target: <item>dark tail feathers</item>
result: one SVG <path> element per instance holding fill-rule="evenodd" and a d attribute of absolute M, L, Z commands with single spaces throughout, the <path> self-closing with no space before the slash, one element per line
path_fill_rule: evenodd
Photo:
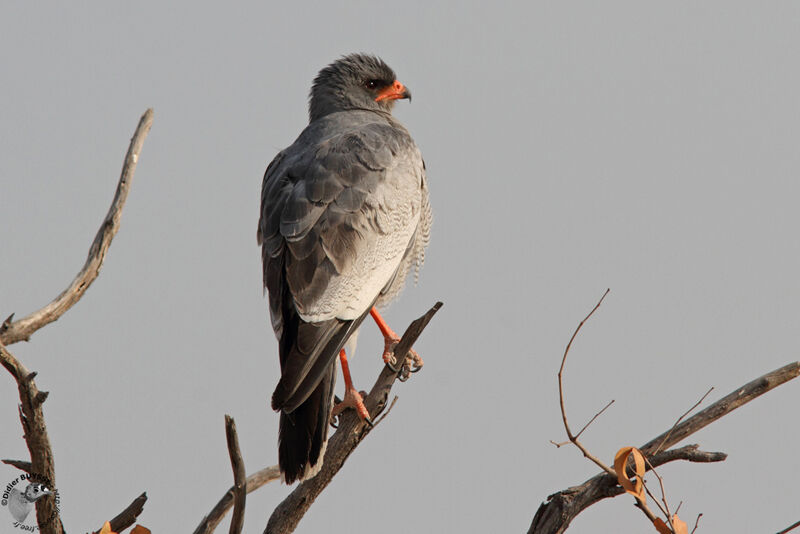
<path fill-rule="evenodd" d="M 308 398 L 290 414 L 281 412 L 279 427 L 279 467 L 287 484 L 313 476 L 321 467 L 327 441 L 327 435 L 335 381 L 336 365 L 330 365 L 327 374 Z"/>

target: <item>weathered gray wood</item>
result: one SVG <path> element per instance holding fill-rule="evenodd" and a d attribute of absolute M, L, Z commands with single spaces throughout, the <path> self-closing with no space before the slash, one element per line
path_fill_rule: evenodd
<path fill-rule="evenodd" d="M 44 326 L 58 319 L 79 300 L 98 275 L 109 247 L 120 226 L 121 214 L 145 139 L 153 123 L 153 109 L 148 109 L 141 118 L 130 143 L 114 198 L 107 214 L 90 248 L 86 262 L 69 286 L 51 302 L 42 308 L 21 319 L 13 321 L 13 312 L 0 326 L 0 343 L 7 346 L 23 340 L 27 341 L 33 333 Z"/>

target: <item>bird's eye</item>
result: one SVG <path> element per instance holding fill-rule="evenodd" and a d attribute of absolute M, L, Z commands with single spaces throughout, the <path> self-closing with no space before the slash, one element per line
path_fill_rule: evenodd
<path fill-rule="evenodd" d="M 371 90 L 376 89 L 380 83 L 376 80 L 369 80 L 365 82 L 365 87 Z"/>

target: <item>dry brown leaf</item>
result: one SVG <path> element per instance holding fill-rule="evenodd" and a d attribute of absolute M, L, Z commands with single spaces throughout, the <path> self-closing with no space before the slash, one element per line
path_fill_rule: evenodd
<path fill-rule="evenodd" d="M 688 525 L 684 522 L 675 514 L 672 517 L 672 523 L 675 530 L 675 534 L 689 534 Z"/>
<path fill-rule="evenodd" d="M 131 531 L 130 534 L 151 534 L 151 531 L 145 527 L 142 526 L 137 524 Z"/>
<path fill-rule="evenodd" d="M 667 524 L 660 518 L 656 518 L 653 522 L 659 534 L 673 534 Z"/>
<path fill-rule="evenodd" d="M 646 498 L 642 482 L 642 478 L 645 472 L 645 464 L 644 459 L 640 451 L 634 447 L 622 447 L 615 456 L 614 467 L 617 474 L 618 482 L 626 491 L 643 503 L 645 502 Z M 627 472 L 627 463 L 628 459 L 632 454 L 634 461 L 636 478 L 634 483 L 630 482 Z"/>
<path fill-rule="evenodd" d="M 661 518 L 656 518 L 653 522 L 659 534 L 689 534 L 688 525 L 684 522 L 675 514 L 674 514 L 671 521 L 674 528 L 674 533 Z"/>

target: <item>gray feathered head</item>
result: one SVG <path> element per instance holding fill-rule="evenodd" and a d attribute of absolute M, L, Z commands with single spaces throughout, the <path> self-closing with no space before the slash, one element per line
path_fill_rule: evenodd
<path fill-rule="evenodd" d="M 396 99 L 411 98 L 410 92 L 397 80 L 394 72 L 386 63 L 376 56 L 363 54 L 351 54 L 337 60 L 321 70 L 316 77 L 310 92 L 309 116 L 312 121 L 334 112 L 356 109 L 365 109 L 390 113 Z"/>

